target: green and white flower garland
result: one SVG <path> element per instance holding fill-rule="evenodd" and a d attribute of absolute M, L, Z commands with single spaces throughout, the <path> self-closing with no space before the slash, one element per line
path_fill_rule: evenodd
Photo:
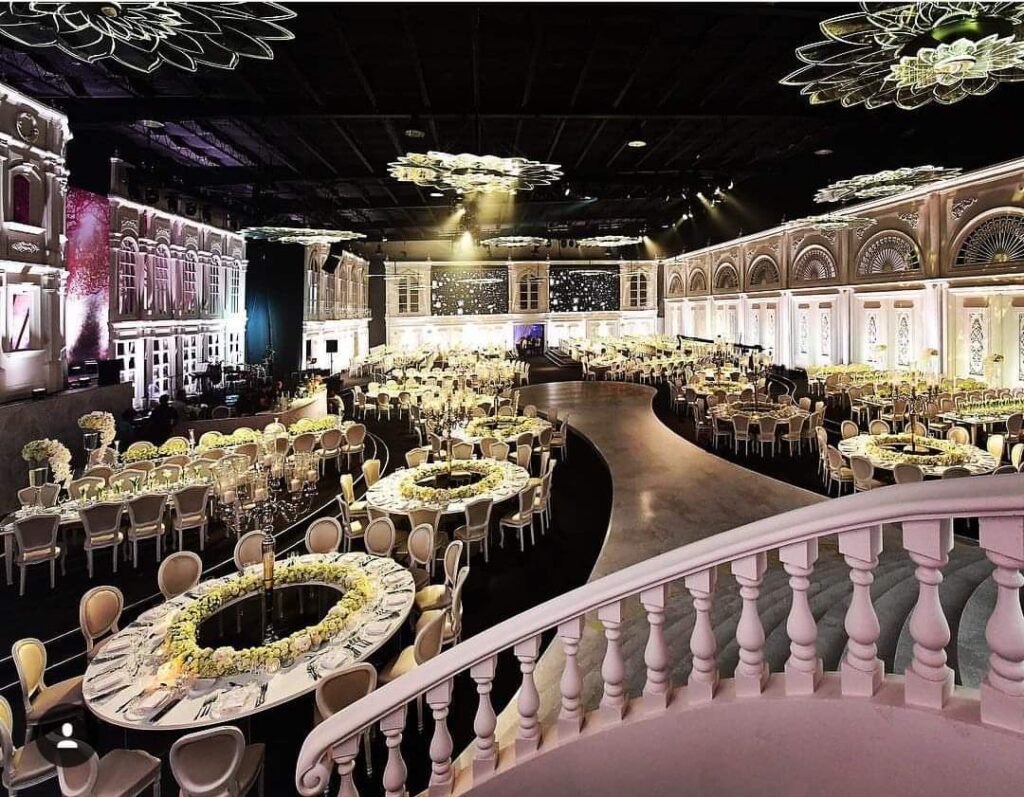
<path fill-rule="evenodd" d="M 538 418 L 523 416 L 516 417 L 510 416 L 496 418 L 480 418 L 472 420 L 466 425 L 466 434 L 473 437 L 500 436 L 505 438 L 517 436 L 525 432 L 530 432 L 536 435 L 547 426 L 547 422 Z"/>
<path fill-rule="evenodd" d="M 912 464 L 928 466 L 947 466 L 960 465 L 970 461 L 973 456 L 973 448 L 938 438 L 912 436 L 908 433 L 901 434 L 877 435 L 870 438 L 865 447 L 865 454 L 873 460 L 891 465 L 902 464 Z M 885 446 L 902 445 L 909 445 L 913 439 L 915 443 L 943 452 L 938 454 L 913 454 L 888 448 Z"/>
<path fill-rule="evenodd" d="M 460 460 L 450 465 L 443 462 L 422 465 L 406 473 L 398 485 L 399 496 L 429 504 L 441 505 L 482 495 L 499 487 L 504 482 L 505 472 L 503 464 L 491 460 Z M 450 466 L 459 472 L 481 475 L 482 479 L 472 484 L 451 488 L 436 488 L 419 485 L 417 482 L 427 478 L 449 472 Z"/>
<path fill-rule="evenodd" d="M 164 649 L 179 672 L 202 678 L 212 678 L 248 672 L 258 667 L 273 671 L 305 652 L 320 645 L 352 625 L 352 621 L 376 596 L 378 588 L 363 570 L 353 565 L 327 562 L 307 563 L 279 563 L 275 570 L 275 583 L 280 584 L 325 583 L 341 587 L 345 593 L 321 621 L 270 644 L 241 649 L 224 646 L 219 648 L 199 647 L 197 640 L 197 631 L 200 624 L 227 603 L 263 589 L 262 574 L 257 571 L 243 574 L 211 590 L 193 602 L 173 620 L 166 634 Z"/>

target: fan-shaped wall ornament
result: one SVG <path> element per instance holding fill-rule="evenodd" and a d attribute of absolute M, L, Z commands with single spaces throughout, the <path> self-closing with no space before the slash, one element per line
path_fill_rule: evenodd
<path fill-rule="evenodd" d="M 750 287 L 771 287 L 779 285 L 781 281 L 779 269 L 774 259 L 768 255 L 763 254 L 756 257 L 749 266 L 748 281 Z"/>
<path fill-rule="evenodd" d="M 722 262 L 715 271 L 714 286 L 716 291 L 734 291 L 739 289 L 739 275 L 737 270 L 734 265 L 728 262 Z"/>
<path fill-rule="evenodd" d="M 793 267 L 793 282 L 806 282 L 830 280 L 838 278 L 838 273 L 835 258 L 829 250 L 822 246 L 814 244 L 806 247 L 797 255 Z"/>
<path fill-rule="evenodd" d="M 689 278 L 688 294 L 702 294 L 707 293 L 707 280 L 703 270 L 698 269 L 691 272 Z"/>
<path fill-rule="evenodd" d="M 956 269 L 982 268 L 1024 261 L 1024 213 L 1003 211 L 986 217 L 978 221 L 962 239 L 956 254 L 953 265 Z"/>
<path fill-rule="evenodd" d="M 920 271 L 921 261 L 917 245 L 910 237 L 898 231 L 889 230 L 878 233 L 866 242 L 859 252 L 856 263 L 856 275 L 863 277 Z"/>
<path fill-rule="evenodd" d="M 669 280 L 667 292 L 670 296 L 675 295 L 683 294 L 683 281 L 681 275 L 677 272 L 672 274 Z"/>

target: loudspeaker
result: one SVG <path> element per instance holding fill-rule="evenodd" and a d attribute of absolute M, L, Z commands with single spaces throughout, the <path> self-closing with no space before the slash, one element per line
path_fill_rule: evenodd
<path fill-rule="evenodd" d="M 326 347 L 325 351 L 329 354 L 333 354 L 338 352 L 338 341 L 335 339 L 327 339 L 326 342 Z"/>
<path fill-rule="evenodd" d="M 123 366 L 121 358 L 114 358 L 116 359 L 101 360 L 97 362 L 98 370 L 98 384 L 102 386 L 119 384 L 121 380 L 120 375 Z"/>
<path fill-rule="evenodd" d="M 329 274 L 334 274 L 339 266 L 341 258 L 336 255 L 329 255 L 325 262 L 321 266 L 323 272 Z"/>

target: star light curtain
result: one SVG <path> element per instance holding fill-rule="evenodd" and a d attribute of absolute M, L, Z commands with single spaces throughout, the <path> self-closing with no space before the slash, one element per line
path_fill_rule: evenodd
<path fill-rule="evenodd" d="M 432 265 L 431 270 L 431 311 L 433 315 L 482 315 L 503 314 L 509 312 L 508 273 L 506 266 Z"/>
<path fill-rule="evenodd" d="M 557 266 L 553 263 L 549 269 L 549 304 L 551 312 L 581 312 L 612 311 L 620 309 L 620 270 L 618 266 L 599 267 L 589 266 Z"/>
<path fill-rule="evenodd" d="M 498 248 L 511 248 L 536 247 L 546 244 L 546 239 L 534 236 L 501 236 L 489 238 L 480 242 L 482 246 Z"/>
<path fill-rule="evenodd" d="M 0 34 L 22 45 L 33 48 L 54 47 L 76 59 L 87 62 L 110 59 L 139 72 L 150 73 L 165 63 L 194 73 L 201 66 L 234 70 L 243 58 L 270 60 L 275 56 L 268 42 L 290 40 L 294 35 L 279 23 L 294 17 L 296 13 L 276 2 L 189 2 L 146 0 L 102 0 L 98 2 L 8 2 L 0 4 Z"/>
<path fill-rule="evenodd" d="M 837 101 L 847 107 L 862 105 L 871 109 L 893 104 L 908 111 L 933 102 L 949 105 L 970 96 L 987 94 L 1001 82 L 1024 81 L 1024 2 L 923 2 L 902 4 L 861 3 L 862 11 L 825 20 L 819 25 L 825 40 L 797 48 L 796 57 L 807 64 L 781 80 L 782 85 L 799 86 L 813 105 Z"/>
<path fill-rule="evenodd" d="M 437 151 L 424 153 L 408 153 L 389 164 L 389 173 L 394 179 L 438 190 L 469 194 L 514 193 L 553 183 L 562 178 L 561 166 L 518 157 L 500 157 L 492 155 L 454 154 Z"/>
<path fill-rule="evenodd" d="M 615 235 L 602 235 L 580 239 L 578 243 L 580 247 L 589 248 L 618 248 L 635 245 L 639 244 L 643 242 L 643 238 L 639 236 Z"/>

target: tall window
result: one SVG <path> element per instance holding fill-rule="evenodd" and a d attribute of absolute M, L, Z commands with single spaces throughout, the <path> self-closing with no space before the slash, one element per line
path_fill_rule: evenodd
<path fill-rule="evenodd" d="M 629 278 L 629 307 L 634 308 L 642 308 L 647 306 L 648 300 L 648 281 L 646 275 L 642 274 L 632 274 Z"/>
<path fill-rule="evenodd" d="M 117 288 L 118 292 L 118 310 L 121 315 L 134 315 L 137 307 L 137 291 L 136 268 L 138 251 L 136 243 L 131 239 L 124 238 L 121 242 L 118 258 Z"/>
<path fill-rule="evenodd" d="M 32 192 L 31 182 L 28 177 L 22 174 L 15 174 L 11 180 L 12 200 L 12 218 L 14 222 L 28 225 L 33 224 L 31 196 Z"/>
<path fill-rule="evenodd" d="M 221 311 L 221 263 L 219 258 L 214 257 L 211 261 L 208 271 L 207 287 L 208 291 L 208 312 L 212 315 L 219 315 Z"/>
<path fill-rule="evenodd" d="M 307 314 L 307 318 L 315 318 L 319 311 L 319 298 L 321 275 L 321 262 L 317 260 L 311 261 L 309 272 L 307 272 L 307 281 L 308 285 L 307 296 L 308 301 Z"/>
<path fill-rule="evenodd" d="M 170 251 L 165 245 L 160 245 L 157 249 L 153 264 L 153 311 L 158 314 L 167 314 L 170 310 Z"/>
<path fill-rule="evenodd" d="M 401 276 L 398 282 L 398 312 L 401 314 L 414 314 L 420 312 L 419 299 L 420 301 L 419 283 L 418 278 L 409 276 Z"/>
<path fill-rule="evenodd" d="M 240 312 L 240 273 L 238 267 L 230 267 L 228 271 L 228 312 L 235 314 Z"/>
<path fill-rule="evenodd" d="M 183 388 L 189 392 L 194 392 L 197 387 L 197 381 L 193 374 L 197 372 L 200 359 L 200 335 L 182 335 L 180 339 L 182 368 L 181 373 L 181 380 Z"/>
<path fill-rule="evenodd" d="M 182 310 L 187 313 L 195 312 L 197 302 L 197 257 L 195 251 L 189 250 L 185 254 L 182 276 Z"/>
<path fill-rule="evenodd" d="M 155 400 L 165 394 L 170 394 L 174 374 L 173 359 L 173 338 L 151 338 L 151 378 L 149 390 L 150 399 Z"/>
<path fill-rule="evenodd" d="M 534 275 L 525 275 L 519 281 L 519 306 L 520 310 L 529 311 L 534 311 L 539 309 L 540 298 L 539 279 Z"/>
<path fill-rule="evenodd" d="M 331 318 L 335 318 L 336 304 L 336 274 L 325 274 L 324 279 L 323 310 L 326 315 Z"/>
<path fill-rule="evenodd" d="M 206 340 L 206 361 L 209 363 L 216 363 L 223 362 L 222 337 L 219 333 L 212 333 L 207 335 Z"/>

